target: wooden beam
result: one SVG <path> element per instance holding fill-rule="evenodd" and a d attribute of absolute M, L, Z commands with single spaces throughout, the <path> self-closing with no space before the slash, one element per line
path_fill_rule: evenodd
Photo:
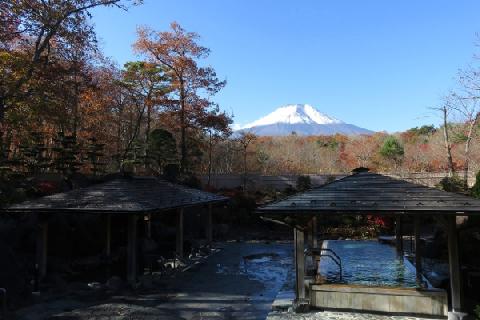
<path fill-rule="evenodd" d="M 417 286 L 422 288 L 422 264 L 421 255 L 422 257 L 420 238 L 420 217 L 415 215 L 414 220 L 414 234 L 415 254 L 415 258 L 416 278 Z"/>
<path fill-rule="evenodd" d="M 205 228 L 205 237 L 208 243 L 211 244 L 213 241 L 213 228 L 212 209 L 212 203 L 208 204 L 208 207 L 206 215 Z"/>
<path fill-rule="evenodd" d="M 461 282 L 461 278 L 459 260 L 458 245 L 458 236 L 456 226 L 456 216 L 448 216 L 448 251 L 449 259 L 450 279 L 452 312 L 462 312 Z"/>
<path fill-rule="evenodd" d="M 183 246 L 184 238 L 183 214 L 184 212 L 183 208 L 181 208 L 177 210 L 176 217 L 176 253 L 179 257 L 183 258 L 184 250 Z"/>
<path fill-rule="evenodd" d="M 36 254 L 36 261 L 38 272 L 39 278 L 42 279 L 46 277 L 47 271 L 48 244 L 48 221 L 40 221 L 37 230 Z"/>
<path fill-rule="evenodd" d="M 403 243 L 402 224 L 402 217 L 399 215 L 397 215 L 395 221 L 395 227 L 396 245 L 396 249 L 398 254 L 403 256 Z"/>
<path fill-rule="evenodd" d="M 136 286 L 137 274 L 137 216 L 131 213 L 128 217 L 128 227 L 127 236 L 128 240 L 127 249 L 127 279 L 128 283 L 132 286 Z"/>
<path fill-rule="evenodd" d="M 317 229 L 317 218 L 315 215 L 312 219 L 312 229 L 313 241 L 312 246 L 313 248 L 317 248 L 318 246 Z"/>
<path fill-rule="evenodd" d="M 305 291 L 304 278 L 305 274 L 304 241 L 304 232 L 296 228 L 294 230 L 294 248 L 295 260 L 296 282 L 296 291 L 295 289 L 296 297 L 296 301 L 300 301 L 305 299 Z"/>

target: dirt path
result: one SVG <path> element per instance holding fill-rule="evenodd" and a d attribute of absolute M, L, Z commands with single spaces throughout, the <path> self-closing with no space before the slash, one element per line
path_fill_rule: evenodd
<path fill-rule="evenodd" d="M 280 288 L 284 285 L 286 279 L 291 276 L 292 260 L 292 244 L 264 243 L 227 243 L 221 245 L 224 249 L 208 259 L 206 263 L 196 268 L 178 275 L 172 279 L 166 279 L 159 283 L 158 287 L 148 292 L 113 297 L 102 301 L 78 301 L 70 299 L 60 300 L 42 305 L 36 305 L 18 314 L 21 319 L 124 319 L 186 319 L 190 320 L 223 319 L 264 320 L 271 309 L 271 304 Z"/>

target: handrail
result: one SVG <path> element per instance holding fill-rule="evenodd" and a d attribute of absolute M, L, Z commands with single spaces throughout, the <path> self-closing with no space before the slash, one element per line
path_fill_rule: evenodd
<path fill-rule="evenodd" d="M 308 248 L 304 251 L 308 254 L 306 255 L 311 255 L 315 254 L 321 257 L 323 256 L 328 257 L 332 260 L 333 260 L 335 264 L 339 267 L 340 275 L 340 280 L 344 279 L 343 278 L 343 268 L 342 259 L 336 254 L 334 250 L 327 248 Z M 322 251 L 325 251 L 331 253 L 331 255 L 329 254 L 322 254 Z"/>
<path fill-rule="evenodd" d="M 334 256 L 327 254 L 320 254 L 320 257 L 329 257 L 339 268 L 340 279 L 342 282 L 343 278 L 343 269 L 341 263 L 338 262 L 334 257 Z"/>
<path fill-rule="evenodd" d="M 331 253 L 337 258 L 340 263 L 341 264 L 342 264 L 342 260 L 341 259 L 332 249 L 326 248 L 321 248 L 321 251 L 327 251 Z"/>
<path fill-rule="evenodd" d="M 307 254 L 308 255 L 312 255 L 314 254 L 321 255 L 321 252 L 324 251 L 330 252 L 337 260 L 337 261 L 341 266 L 342 264 L 342 260 L 332 249 L 326 248 L 322 248 L 318 249 L 314 248 L 315 249 L 310 248 L 305 250 Z"/>

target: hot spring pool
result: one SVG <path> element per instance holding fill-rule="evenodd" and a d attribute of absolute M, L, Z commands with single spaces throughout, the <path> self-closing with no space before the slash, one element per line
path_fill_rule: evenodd
<path fill-rule="evenodd" d="M 322 257 L 319 266 L 319 272 L 329 283 L 344 283 L 369 286 L 396 287 L 412 288 L 416 287 L 416 276 L 414 266 L 404 258 L 398 256 L 394 247 L 380 243 L 374 240 L 369 241 L 339 240 L 329 240 L 323 242 L 323 248 L 327 248 L 332 250 L 342 259 L 343 273 L 343 278 L 340 279 L 337 265 L 327 257 Z M 328 254 L 328 252 L 323 252 L 323 254 Z"/>

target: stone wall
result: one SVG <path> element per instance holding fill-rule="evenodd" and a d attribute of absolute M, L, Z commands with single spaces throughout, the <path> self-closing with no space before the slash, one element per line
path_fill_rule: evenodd
<path fill-rule="evenodd" d="M 327 309 L 354 310 L 366 312 L 383 312 L 391 314 L 408 314 L 447 317 L 448 307 L 447 293 L 443 290 L 439 289 L 428 289 L 422 290 L 401 288 L 367 287 L 350 285 L 346 285 L 324 284 L 326 285 L 312 285 L 310 293 L 310 303 L 313 308 Z"/>
<path fill-rule="evenodd" d="M 253 174 L 249 174 L 247 177 L 247 189 L 255 191 L 269 188 L 279 190 L 283 190 L 288 187 L 296 187 L 297 178 L 301 175 L 285 175 L 269 176 Z M 441 179 L 447 176 L 447 172 L 433 173 L 427 173 L 421 172 L 419 173 L 400 173 L 396 174 L 388 173 L 382 173 L 382 174 L 406 180 L 415 183 L 433 187 L 439 183 Z M 212 175 L 210 185 L 218 189 L 232 189 L 240 187 L 243 185 L 243 175 L 239 174 L 222 174 L 220 175 Z M 322 185 L 330 179 L 334 178 L 339 179 L 345 177 L 347 173 L 338 173 L 336 174 L 306 174 L 311 177 L 312 186 L 316 187 Z M 472 172 L 469 177 L 469 186 L 473 186 L 475 182 L 475 176 Z M 206 176 L 202 176 L 201 179 L 203 185 L 207 185 L 208 177 Z"/>
<path fill-rule="evenodd" d="M 397 174 L 383 173 L 383 174 L 403 179 L 411 182 L 428 186 L 433 187 L 439 183 L 444 177 L 448 176 L 448 172 L 433 173 L 429 173 L 421 172 L 419 173 L 401 173 Z M 468 184 L 471 188 L 475 182 L 475 174 L 470 172 L 468 179 Z M 463 173 L 459 171 L 459 176 L 463 178 Z"/>

